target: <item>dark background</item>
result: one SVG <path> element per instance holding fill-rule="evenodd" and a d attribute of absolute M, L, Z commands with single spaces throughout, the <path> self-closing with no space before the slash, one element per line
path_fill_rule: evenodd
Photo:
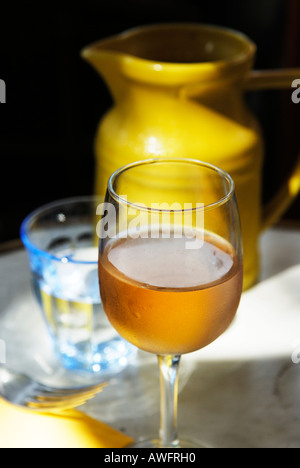
<path fill-rule="evenodd" d="M 242 31 L 252 38 L 258 45 L 256 69 L 300 66 L 300 0 L 228 0 L 224 1 L 204 0 L 79 0 L 71 2 L 12 2 L 0 7 L 1 20 L 0 39 L 0 78 L 5 80 L 7 88 L 7 104 L 0 104 L 0 153 L 1 163 L 0 216 L 0 242 L 18 238 L 20 222 L 31 210 L 45 203 L 59 198 L 93 193 L 94 171 L 93 140 L 98 122 L 103 114 L 111 106 L 111 99 L 106 87 L 94 70 L 80 58 L 79 51 L 89 43 L 132 27 L 150 23 L 191 21 L 222 25 Z M 250 93 L 246 96 L 249 106 L 261 121 L 266 143 L 266 156 L 264 172 L 264 201 L 269 200 L 276 191 L 295 163 L 300 144 L 300 106 L 291 102 L 292 89 L 285 91 L 269 91 Z M 300 220 L 300 206 L 299 197 L 284 217 L 289 220 Z"/>

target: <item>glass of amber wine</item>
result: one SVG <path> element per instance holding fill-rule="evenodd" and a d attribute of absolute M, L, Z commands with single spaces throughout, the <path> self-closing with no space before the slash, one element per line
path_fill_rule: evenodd
<path fill-rule="evenodd" d="M 156 354 L 159 362 L 161 387 L 161 424 L 158 440 L 138 440 L 134 447 L 185 448 L 202 446 L 197 443 L 179 439 L 177 433 L 178 372 L 181 355 L 199 350 L 216 340 L 230 325 L 237 311 L 242 290 L 243 275 L 241 231 L 233 181 L 228 174 L 216 167 L 196 160 L 163 158 L 136 162 L 117 170 L 109 179 L 105 203 L 100 214 L 101 218 L 98 224 L 100 240 L 99 267 L 100 290 L 105 312 L 111 323 L 123 338 L 145 351 Z"/>

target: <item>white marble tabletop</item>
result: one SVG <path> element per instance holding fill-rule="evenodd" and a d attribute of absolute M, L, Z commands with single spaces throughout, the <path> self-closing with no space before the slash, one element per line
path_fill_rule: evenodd
<path fill-rule="evenodd" d="M 179 391 L 179 433 L 186 438 L 198 439 L 216 448 L 300 448 L 300 229 L 274 228 L 261 236 L 262 267 L 260 284 L 243 294 L 237 318 L 231 328 L 218 340 L 204 350 L 183 357 L 181 365 Z M 21 249 L 0 255 L 0 361 L 5 362 L 11 367 L 25 371 L 45 382 L 60 384 L 79 383 L 88 378 L 65 371 L 54 357 L 51 344 L 39 308 L 32 295 L 30 287 L 30 277 L 26 253 Z M 105 391 L 81 408 L 86 413 L 119 429 L 134 438 L 141 435 L 152 436 L 157 434 L 159 423 L 159 378 L 156 358 L 150 354 L 139 352 L 137 360 L 120 373 L 109 377 L 109 391 Z"/>

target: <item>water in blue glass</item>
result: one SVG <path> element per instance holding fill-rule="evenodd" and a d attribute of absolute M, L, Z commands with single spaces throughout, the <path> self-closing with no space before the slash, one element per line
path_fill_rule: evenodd
<path fill-rule="evenodd" d="M 82 247 L 71 250 L 56 249 L 55 254 L 56 259 L 45 261 L 37 267 L 32 264 L 33 287 L 44 313 L 48 327 L 54 339 L 55 347 L 60 356 L 65 367 L 72 369 L 96 372 L 111 372 L 119 370 L 126 366 L 133 357 L 136 351 L 134 347 L 120 337 L 110 324 L 104 312 L 100 299 L 97 264 L 98 252 L 97 247 Z"/>

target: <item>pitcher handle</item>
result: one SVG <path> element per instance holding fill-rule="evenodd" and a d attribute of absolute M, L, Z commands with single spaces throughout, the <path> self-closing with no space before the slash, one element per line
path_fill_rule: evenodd
<path fill-rule="evenodd" d="M 300 152 L 295 167 L 290 176 L 284 183 L 272 200 L 264 207 L 262 226 L 263 231 L 275 223 L 288 208 L 292 202 L 300 192 Z M 292 69 L 252 71 L 248 76 L 245 82 L 244 89 L 247 91 L 270 89 L 284 89 L 291 88 L 291 97 L 293 90 L 293 84 L 295 80 L 300 80 L 300 68 L 292 68 Z"/>
<path fill-rule="evenodd" d="M 251 71 L 246 80 L 243 88 L 247 91 L 259 90 L 274 89 L 283 89 L 292 88 L 292 83 L 296 80 L 300 79 L 300 68 L 292 68 L 288 69 L 266 70 L 257 70 Z"/>

